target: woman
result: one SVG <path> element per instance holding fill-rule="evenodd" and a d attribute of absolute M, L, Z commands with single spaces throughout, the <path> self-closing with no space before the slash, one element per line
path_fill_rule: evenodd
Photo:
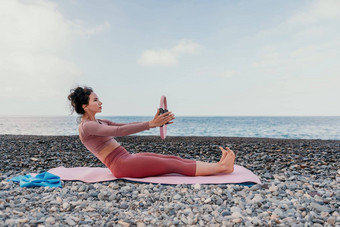
<path fill-rule="evenodd" d="M 224 149 L 220 147 L 222 154 L 220 161 L 216 163 L 210 163 L 186 159 L 175 156 L 155 154 L 156 153 L 145 153 L 129 154 L 114 138 L 114 136 L 125 136 L 164 125 L 166 123 L 173 124 L 174 114 L 170 112 L 165 113 L 160 115 L 158 110 L 153 120 L 146 122 L 137 122 L 125 124 L 112 122 L 107 120 L 96 119 L 94 116 L 102 111 L 102 103 L 90 87 L 78 87 L 71 90 L 71 92 L 68 97 L 74 110 L 81 115 L 81 121 L 79 125 L 79 135 L 80 139 L 87 149 L 89 150 L 109 168 L 114 176 L 118 178 L 125 177 L 143 177 L 160 175 L 168 173 L 178 173 L 189 176 L 202 176 L 220 173 L 232 173 L 234 169 L 234 165 L 235 155 L 233 151 L 228 148 Z"/>

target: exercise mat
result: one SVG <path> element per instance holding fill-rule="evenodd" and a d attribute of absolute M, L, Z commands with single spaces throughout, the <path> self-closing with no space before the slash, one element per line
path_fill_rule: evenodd
<path fill-rule="evenodd" d="M 114 176 L 108 168 L 94 167 L 80 167 L 66 168 L 62 166 L 55 168 L 49 170 L 48 172 L 60 177 L 61 180 L 68 181 L 66 180 L 76 181 L 76 180 L 85 182 L 90 183 L 108 181 L 112 181 L 116 180 L 121 179 L 129 181 L 145 183 L 166 184 L 234 184 L 243 184 L 241 183 L 249 184 L 260 184 L 261 182 L 259 178 L 255 174 L 249 170 L 243 167 L 238 165 L 234 165 L 234 172 L 230 174 L 219 174 L 207 176 L 186 176 L 179 174 L 174 173 L 157 176 L 140 178 L 132 178 L 128 177 L 118 178 L 114 177 Z"/>

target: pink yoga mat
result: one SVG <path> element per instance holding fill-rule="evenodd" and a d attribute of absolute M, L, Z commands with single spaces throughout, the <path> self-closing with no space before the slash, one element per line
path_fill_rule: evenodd
<path fill-rule="evenodd" d="M 167 174 L 159 176 L 152 177 L 138 178 L 118 178 L 114 177 L 108 168 L 94 167 L 83 167 L 67 168 L 63 167 L 63 166 L 51 169 L 48 172 L 58 176 L 63 180 L 77 180 L 89 183 L 97 182 L 110 181 L 119 179 L 123 179 L 131 181 L 147 183 L 174 184 L 217 184 L 236 183 L 240 183 L 251 182 L 260 184 L 261 182 L 259 178 L 253 173 L 249 170 L 243 167 L 238 165 L 234 165 L 234 172 L 231 174 L 221 174 L 209 176 L 198 176 L 192 177 L 179 174 Z"/>

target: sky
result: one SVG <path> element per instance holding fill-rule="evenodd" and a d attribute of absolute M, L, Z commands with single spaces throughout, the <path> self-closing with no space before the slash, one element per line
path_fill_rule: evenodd
<path fill-rule="evenodd" d="M 194 1 L 123 0 L 119 1 L 107 0 L 94 1 L 86 0 L 0 0 L 0 116 L 66 116 L 71 114 L 70 107 L 67 97 L 71 89 L 77 86 L 91 86 L 103 103 L 103 116 L 155 116 L 162 94 L 167 97 L 169 110 L 177 116 L 340 116 L 340 80 L 340 1 L 334 0 L 271 1 L 267 0 L 213 1 L 198 0 Z"/>

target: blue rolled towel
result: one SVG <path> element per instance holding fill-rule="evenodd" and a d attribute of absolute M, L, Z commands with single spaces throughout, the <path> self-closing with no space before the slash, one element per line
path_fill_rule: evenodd
<path fill-rule="evenodd" d="M 60 177 L 55 175 L 48 172 L 43 172 L 33 177 L 31 175 L 19 176 L 9 179 L 9 181 L 18 182 L 20 183 L 20 187 L 37 187 L 41 186 L 56 187 L 62 187 Z"/>

